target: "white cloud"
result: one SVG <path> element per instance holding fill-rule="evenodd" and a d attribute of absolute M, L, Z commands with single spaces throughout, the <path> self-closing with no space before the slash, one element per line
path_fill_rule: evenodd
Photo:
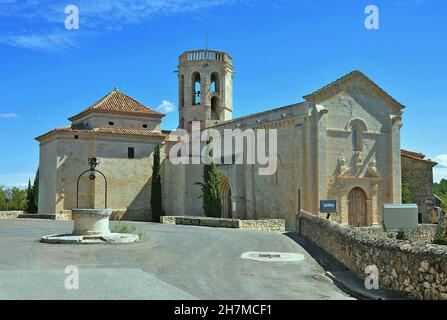
<path fill-rule="evenodd" d="M 438 167 L 447 168 L 447 154 L 443 154 L 436 156 L 433 160 L 436 162 L 438 162 Z"/>
<path fill-rule="evenodd" d="M 157 110 L 163 113 L 169 113 L 175 111 L 175 107 L 173 103 L 167 100 L 163 100 L 161 105 L 156 108 Z"/>
<path fill-rule="evenodd" d="M 64 27 L 64 22 L 67 15 L 64 11 L 68 3 L 64 1 L 32 0 L 0 0 L 0 17 L 12 18 L 13 24 L 9 25 L 9 30 L 3 27 L 3 34 L 0 33 L 0 42 L 14 46 L 19 46 L 34 50 L 60 51 L 76 47 L 72 38 L 83 32 L 84 36 L 95 36 L 99 34 L 121 29 L 127 25 L 136 25 L 144 23 L 158 17 L 165 17 L 177 14 L 194 12 L 220 6 L 238 3 L 246 3 L 259 0 L 125 0 L 79 0 L 70 2 L 79 8 L 79 30 L 63 30 L 57 34 L 53 31 Z M 26 29 L 23 25 L 32 25 Z"/>
<path fill-rule="evenodd" d="M 0 113 L 0 119 L 14 119 L 18 117 L 18 115 L 14 113 Z"/>
<path fill-rule="evenodd" d="M 438 167 L 438 166 L 433 168 L 433 176 L 434 182 L 440 183 L 439 182 L 443 179 L 447 179 L 447 167 Z"/>
<path fill-rule="evenodd" d="M 75 42 L 75 38 L 77 34 L 66 32 L 62 32 L 52 32 L 40 34 L 22 34 L 0 35 L 0 42 L 11 46 L 18 47 L 22 47 L 28 49 L 39 51 L 46 51 L 54 53 L 58 53 L 66 51 L 67 49 L 80 48 Z"/>
<path fill-rule="evenodd" d="M 20 188 L 27 187 L 28 183 L 28 179 L 29 180 L 33 183 L 35 175 L 35 173 L 12 173 L 10 174 L 0 174 L 0 186 L 11 187 L 18 187 Z"/>

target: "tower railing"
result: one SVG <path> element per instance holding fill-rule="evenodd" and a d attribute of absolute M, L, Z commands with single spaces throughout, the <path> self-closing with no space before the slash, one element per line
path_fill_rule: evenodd
<path fill-rule="evenodd" d="M 186 52 L 181 56 L 180 57 L 180 61 L 182 62 L 187 61 L 191 61 L 210 60 L 217 61 L 230 62 L 231 64 L 232 59 L 227 53 L 218 51 L 204 50 L 196 50 L 198 51 L 192 51 Z"/>

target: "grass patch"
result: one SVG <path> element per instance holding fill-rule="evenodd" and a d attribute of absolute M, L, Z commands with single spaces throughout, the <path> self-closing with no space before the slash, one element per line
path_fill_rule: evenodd
<path fill-rule="evenodd" d="M 140 237 L 140 241 L 142 239 L 143 233 L 139 231 L 138 230 L 136 227 L 127 225 L 128 224 L 122 224 L 120 223 L 112 227 L 111 233 L 133 234 L 137 235 Z"/>

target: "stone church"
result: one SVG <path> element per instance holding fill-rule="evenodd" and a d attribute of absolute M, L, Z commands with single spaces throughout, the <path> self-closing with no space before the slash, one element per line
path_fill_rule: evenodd
<path fill-rule="evenodd" d="M 401 156 L 400 139 L 403 105 L 359 71 L 354 71 L 303 97 L 303 101 L 267 111 L 232 119 L 233 67 L 232 58 L 227 52 L 201 50 L 184 52 L 179 58 L 178 74 L 179 102 L 179 127 L 190 132 L 193 121 L 200 122 L 202 128 L 212 128 L 222 132 L 226 129 L 277 129 L 277 169 L 274 175 L 258 175 L 258 164 L 218 164 L 223 206 L 222 216 L 245 219 L 284 218 L 288 229 L 293 229 L 298 208 L 327 217 L 340 223 L 353 226 L 368 226 L 380 224 L 382 219 L 382 203 L 401 203 Z M 113 218 L 151 221 L 150 201 L 153 154 L 156 145 L 162 145 L 162 165 L 163 209 L 165 215 L 203 215 L 200 187 L 195 183 L 202 181 L 203 167 L 199 164 L 186 164 L 174 165 L 168 158 L 169 151 L 176 142 L 170 138 L 170 132 L 161 129 L 162 115 L 116 89 L 80 113 L 70 118 L 71 125 L 55 129 L 36 138 L 40 143 L 40 176 L 39 213 L 62 213 L 77 207 L 103 207 L 105 199 L 105 182 L 100 178 L 90 181 L 87 176 L 79 180 L 79 199 L 77 204 L 77 179 L 81 172 L 88 169 L 87 158 L 94 156 L 101 162 L 98 168 L 107 178 L 108 207 L 114 209 Z M 321 213 L 320 201 L 336 200 L 336 206 L 331 214 Z"/>

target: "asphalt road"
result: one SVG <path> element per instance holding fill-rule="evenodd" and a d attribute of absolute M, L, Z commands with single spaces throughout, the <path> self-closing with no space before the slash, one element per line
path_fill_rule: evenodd
<path fill-rule="evenodd" d="M 134 244 L 118 245 L 79 245 L 45 244 L 38 241 L 42 235 L 72 232 L 73 222 L 21 219 L 11 220 L 0 220 L 0 299 L 220 299 L 238 300 L 259 299 L 352 299 L 324 276 L 324 271 L 317 263 L 298 243 L 281 233 L 168 225 L 122 222 L 134 226 L 144 235 L 142 241 Z M 242 259 L 240 254 L 251 251 L 300 253 L 304 255 L 304 261 L 294 262 L 268 262 Z M 73 287 L 76 276 L 70 269 L 65 273 L 67 266 L 75 266 L 78 271 L 79 289 L 66 289 L 66 285 Z"/>

